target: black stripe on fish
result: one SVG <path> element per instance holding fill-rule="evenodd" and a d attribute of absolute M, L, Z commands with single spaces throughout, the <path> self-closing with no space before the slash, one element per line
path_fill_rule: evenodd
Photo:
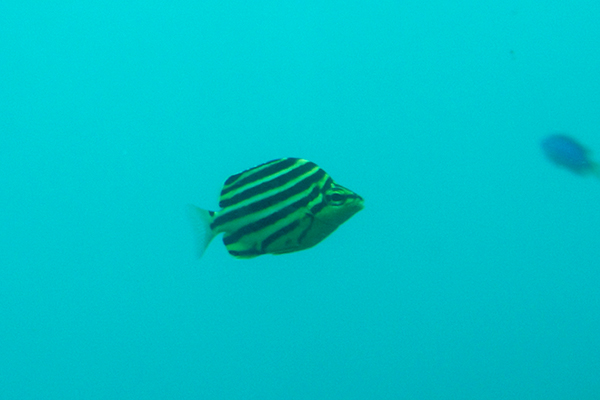
<path fill-rule="evenodd" d="M 264 179 L 283 170 L 290 168 L 300 160 L 292 157 L 284 159 L 274 160 L 232 176 L 228 178 L 221 192 L 221 197 L 232 191 L 254 182 Z"/>
<path fill-rule="evenodd" d="M 246 217 L 258 212 L 263 211 L 271 207 L 277 209 L 278 204 L 285 207 L 285 202 L 294 196 L 302 193 L 321 180 L 325 176 L 325 172 L 319 168 L 316 172 L 308 176 L 294 185 L 287 189 L 256 201 L 247 205 L 234 209 L 229 212 L 225 209 L 223 214 L 214 219 L 210 227 L 215 231 L 219 226 L 237 219 Z M 316 186 L 317 191 L 320 192 L 320 188 Z"/>
<path fill-rule="evenodd" d="M 307 163 L 289 170 L 289 171 L 270 180 L 261 182 L 255 186 L 250 186 L 235 194 L 229 198 L 221 200 L 219 204 L 221 208 L 225 208 L 233 206 L 241 202 L 270 191 L 284 186 L 290 182 L 308 173 L 312 170 L 318 167 L 313 163 Z"/>
<path fill-rule="evenodd" d="M 245 236 L 255 233 L 259 233 L 264 229 L 284 219 L 299 209 L 306 206 L 313 200 L 319 196 L 320 192 L 318 187 L 314 187 L 310 193 L 296 201 L 263 218 L 240 227 L 235 231 L 230 234 L 226 234 L 223 239 L 224 244 L 227 246 L 235 243 Z M 260 240 L 256 240 L 256 242 L 262 242 L 264 238 Z"/>
<path fill-rule="evenodd" d="M 264 251 L 269 248 L 269 245 L 278 239 L 285 235 L 292 233 L 294 229 L 298 227 L 300 223 L 300 219 L 297 219 L 292 222 L 288 224 L 274 233 L 270 235 L 263 240 L 261 244 L 261 249 Z"/>

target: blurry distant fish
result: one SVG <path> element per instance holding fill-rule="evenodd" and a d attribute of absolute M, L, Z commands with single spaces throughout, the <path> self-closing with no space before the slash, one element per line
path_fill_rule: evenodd
<path fill-rule="evenodd" d="M 590 153 L 586 148 L 570 137 L 562 134 L 555 134 L 549 136 L 542 140 L 541 145 L 542 149 L 546 155 L 551 161 L 560 166 L 568 169 L 577 174 L 582 175 L 592 173 L 600 177 L 600 170 L 597 164 L 589 159 Z"/>
<path fill-rule="evenodd" d="M 329 175 L 315 164 L 306 160 L 294 158 L 274 160 L 229 177 L 226 181 L 220 195 L 219 211 L 207 211 L 189 204 L 188 208 L 199 240 L 200 257 L 212 239 L 220 233 L 224 233 L 223 241 L 230 254 L 239 258 L 250 258 L 269 253 L 280 254 L 298 251 L 314 246 L 325 238 L 344 222 L 364 207 L 362 198 L 353 192 L 335 183 Z"/>

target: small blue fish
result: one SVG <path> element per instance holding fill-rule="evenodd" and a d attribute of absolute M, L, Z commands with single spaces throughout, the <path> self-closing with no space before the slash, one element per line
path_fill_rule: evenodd
<path fill-rule="evenodd" d="M 584 147 L 576 141 L 568 136 L 561 134 L 553 134 L 542 140 L 541 145 L 543 151 L 550 160 L 559 166 L 566 168 L 571 171 L 580 175 L 584 175 L 590 173 L 594 174 L 600 177 L 600 170 L 595 162 L 589 159 L 590 152 Z"/>

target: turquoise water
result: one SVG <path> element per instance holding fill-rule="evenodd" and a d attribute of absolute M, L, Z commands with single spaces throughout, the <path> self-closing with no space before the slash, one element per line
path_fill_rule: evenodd
<path fill-rule="evenodd" d="M 359 1 L 45 2 L 7 0 L 0 3 L 0 156 L 2 160 L 0 229 L 0 398 L 7 399 L 592 399 L 600 398 L 600 181 L 558 168 L 543 157 L 539 144 L 545 135 L 560 130 L 600 153 L 599 2 L 500 1 L 486 2 Z M 216 209 L 220 189 L 227 176 L 280 156 L 313 160 L 336 180 L 364 197 L 366 208 L 315 248 L 287 255 L 235 260 L 217 238 L 198 261 L 185 205 Z"/>

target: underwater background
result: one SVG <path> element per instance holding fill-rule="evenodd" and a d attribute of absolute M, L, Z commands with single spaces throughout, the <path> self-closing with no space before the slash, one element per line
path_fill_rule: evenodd
<path fill-rule="evenodd" d="M 563 132 L 600 153 L 600 2 L 588 1 L 322 1 L 58 1 L 5 0 L 0 3 L 0 180 L 0 398 L 11 399 L 600 399 L 600 183 L 594 176 L 579 176 L 550 162 L 542 152 L 539 141 L 552 132 Z M 199 260 L 185 204 L 217 210 L 219 190 L 228 176 L 280 156 L 307 158 L 365 199 L 365 208 L 315 248 L 295 253 L 238 260 L 229 255 L 218 237 Z"/>

